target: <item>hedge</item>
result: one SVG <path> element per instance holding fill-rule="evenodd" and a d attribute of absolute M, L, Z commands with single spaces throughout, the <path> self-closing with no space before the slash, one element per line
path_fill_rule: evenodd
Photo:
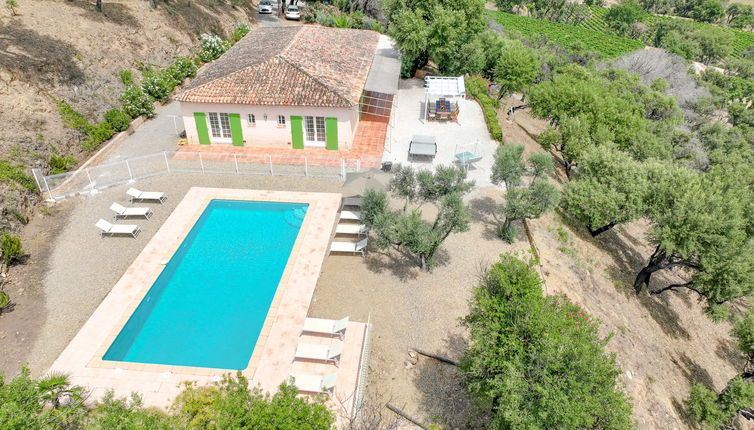
<path fill-rule="evenodd" d="M 499 101 L 490 97 L 486 91 L 490 82 L 479 76 L 472 76 L 465 79 L 465 85 L 467 94 L 471 95 L 481 106 L 489 132 L 493 139 L 499 142 L 503 143 L 503 134 L 497 116 L 497 108 L 499 108 Z"/>

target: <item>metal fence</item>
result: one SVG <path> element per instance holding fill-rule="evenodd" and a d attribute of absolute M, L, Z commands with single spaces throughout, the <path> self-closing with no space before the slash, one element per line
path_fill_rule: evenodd
<path fill-rule="evenodd" d="M 340 157 L 297 155 L 250 154 L 206 152 L 163 151 L 158 153 L 132 158 L 121 161 L 103 164 L 56 175 L 43 175 L 39 169 L 33 169 L 33 173 L 38 186 L 45 198 L 59 200 L 73 195 L 90 193 L 113 186 L 133 182 L 137 180 L 164 174 L 183 173 L 254 175 L 294 176 L 344 179 L 347 173 L 380 166 L 381 159 L 352 159 Z"/>

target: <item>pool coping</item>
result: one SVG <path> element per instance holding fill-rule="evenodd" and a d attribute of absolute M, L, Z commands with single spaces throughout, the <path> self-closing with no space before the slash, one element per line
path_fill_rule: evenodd
<path fill-rule="evenodd" d="M 300 203 L 309 204 L 308 209 L 269 309 L 262 329 L 246 368 L 240 371 L 252 381 L 263 382 L 255 378 L 264 357 L 268 359 L 261 380 L 270 380 L 273 373 L 278 385 L 288 373 L 280 355 L 293 357 L 294 351 L 288 351 L 293 336 L 298 337 L 317 283 L 322 264 L 327 254 L 341 199 L 341 194 L 192 187 L 173 211 L 54 363 L 50 370 L 68 373 L 75 382 L 102 388 L 114 389 L 125 384 L 127 388 L 139 388 L 139 380 L 152 382 L 151 387 L 159 387 L 161 382 L 180 382 L 192 380 L 217 381 L 221 376 L 238 370 L 102 360 L 102 357 L 206 208 L 212 200 L 234 200 Z M 275 345 L 271 342 L 273 330 L 278 341 Z M 285 351 L 276 351 L 285 344 Z"/>

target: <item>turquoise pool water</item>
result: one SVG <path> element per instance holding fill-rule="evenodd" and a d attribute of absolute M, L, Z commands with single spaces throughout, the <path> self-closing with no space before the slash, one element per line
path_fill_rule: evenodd
<path fill-rule="evenodd" d="M 229 369 L 244 369 L 248 364 L 307 210 L 307 204 L 219 200 L 213 200 L 208 205 L 180 246 L 104 355 L 103 360 Z"/>

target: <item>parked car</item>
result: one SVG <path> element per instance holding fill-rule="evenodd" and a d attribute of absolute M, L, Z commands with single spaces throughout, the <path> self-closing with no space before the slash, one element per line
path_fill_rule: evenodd
<path fill-rule="evenodd" d="M 285 17 L 286 19 L 293 20 L 300 20 L 300 11 L 297 5 L 290 5 L 286 8 Z"/>
<path fill-rule="evenodd" d="M 272 14 L 273 12 L 273 6 L 271 2 L 272 1 L 264 0 L 259 3 L 258 12 L 260 14 Z"/>

